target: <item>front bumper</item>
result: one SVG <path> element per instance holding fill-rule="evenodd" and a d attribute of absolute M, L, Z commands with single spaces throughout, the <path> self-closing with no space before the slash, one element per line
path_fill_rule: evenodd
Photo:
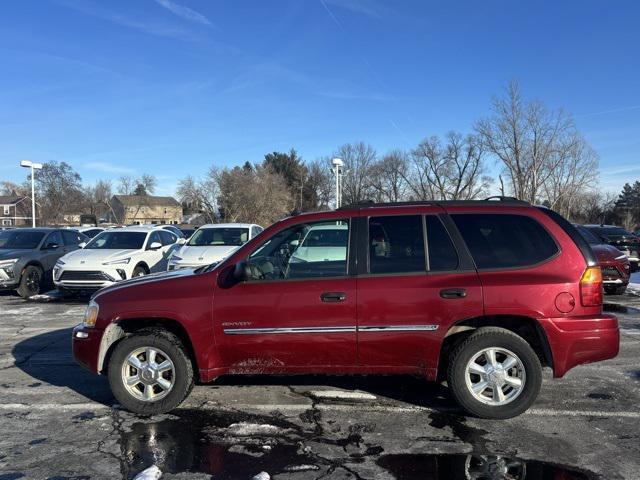
<path fill-rule="evenodd" d="M 61 288 L 72 290 L 91 289 L 97 289 L 105 287 L 127 278 L 126 270 L 117 265 L 113 267 L 109 266 L 94 270 L 75 268 L 70 268 L 62 266 L 56 266 L 53 271 L 53 277 L 55 286 Z"/>
<path fill-rule="evenodd" d="M 559 378 L 572 368 L 579 365 L 614 358 L 619 353 L 620 336 L 617 318 L 613 315 L 603 314 L 599 316 L 550 318 L 541 319 L 540 323 L 544 329 L 552 352 L 553 360 L 554 377 Z"/>
<path fill-rule="evenodd" d="M 85 327 L 82 323 L 73 328 L 72 337 L 72 345 L 73 357 L 77 363 L 94 373 L 99 373 L 98 368 L 98 362 L 99 352 L 103 331 L 95 328 Z"/>
<path fill-rule="evenodd" d="M 0 289 L 11 289 L 16 288 L 19 284 L 20 276 L 18 275 L 16 276 L 13 270 L 8 273 L 4 268 L 0 268 Z"/>

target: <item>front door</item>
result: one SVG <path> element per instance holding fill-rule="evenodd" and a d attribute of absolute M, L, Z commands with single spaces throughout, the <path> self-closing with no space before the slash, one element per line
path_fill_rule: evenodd
<path fill-rule="evenodd" d="M 288 370 L 313 371 L 329 371 L 340 366 L 353 366 L 356 362 L 356 280 L 348 273 L 349 239 L 351 231 L 348 219 L 336 218 L 336 220 L 310 223 L 290 223 L 260 244 L 247 258 L 247 280 L 216 287 L 213 305 L 216 341 L 223 365 L 235 373 L 262 373 Z"/>
<path fill-rule="evenodd" d="M 424 207 L 425 215 L 368 215 L 363 211 L 367 249 L 366 257 L 361 257 L 358 285 L 358 344 L 360 365 L 367 367 L 398 369 L 416 369 L 432 374 L 437 361 L 441 343 L 448 328 L 454 321 L 481 315 L 483 309 L 481 288 L 475 268 L 463 265 L 446 228 L 437 214 L 439 207 Z"/>

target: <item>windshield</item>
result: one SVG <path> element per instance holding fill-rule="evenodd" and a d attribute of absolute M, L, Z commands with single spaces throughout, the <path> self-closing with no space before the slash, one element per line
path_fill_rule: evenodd
<path fill-rule="evenodd" d="M 581 235 L 589 244 L 593 245 L 602 243 L 593 233 L 586 228 L 582 226 L 576 226 L 576 228 Z"/>
<path fill-rule="evenodd" d="M 85 247 L 85 249 L 142 249 L 147 234 L 143 232 L 111 232 L 102 232 L 91 240 Z"/>
<path fill-rule="evenodd" d="M 44 232 L 32 231 L 0 231 L 0 249 L 34 249 L 38 246 L 45 234 Z"/>
<path fill-rule="evenodd" d="M 598 230 L 600 234 L 607 236 L 607 235 L 620 236 L 627 236 L 632 235 L 631 233 L 624 229 L 620 227 L 606 227 L 602 228 L 599 228 Z"/>
<path fill-rule="evenodd" d="M 248 240 L 249 230 L 248 228 L 244 228 L 232 227 L 228 228 L 224 227 L 212 228 L 200 229 L 195 232 L 187 243 L 190 246 L 239 246 L 243 244 Z"/>

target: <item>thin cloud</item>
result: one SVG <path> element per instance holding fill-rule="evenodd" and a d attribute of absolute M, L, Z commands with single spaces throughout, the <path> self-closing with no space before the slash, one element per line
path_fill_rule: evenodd
<path fill-rule="evenodd" d="M 613 109 L 605 110 L 597 112 L 593 112 L 579 115 L 576 115 L 576 118 L 580 118 L 596 116 L 609 114 L 622 112 L 636 110 L 640 109 L 640 105 L 635 105 L 631 106 L 623 107 Z"/>
<path fill-rule="evenodd" d="M 332 20 L 340 29 L 344 30 L 344 28 L 340 21 L 337 18 L 329 8 L 325 2 L 324 0 L 320 0 L 320 2 Z"/>
<path fill-rule="evenodd" d="M 102 162 L 90 162 L 83 165 L 86 169 L 98 171 L 106 173 L 124 174 L 129 173 L 133 173 L 135 170 L 131 168 L 115 165 L 110 163 Z"/>
<path fill-rule="evenodd" d="M 170 0 L 155 0 L 157 3 L 174 14 L 186 20 L 208 26 L 212 26 L 212 24 L 208 18 L 204 15 L 190 8 L 176 3 Z"/>
<path fill-rule="evenodd" d="M 322 4 L 327 3 L 333 6 L 350 11 L 354 13 L 361 14 L 376 19 L 380 19 L 384 16 L 382 11 L 372 6 L 372 2 L 364 2 L 357 0 L 321 0 Z M 327 8 L 326 4 L 324 8 Z"/>

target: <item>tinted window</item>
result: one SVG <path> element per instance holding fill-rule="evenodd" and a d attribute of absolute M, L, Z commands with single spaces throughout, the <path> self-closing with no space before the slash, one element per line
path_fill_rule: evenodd
<path fill-rule="evenodd" d="M 264 242 L 250 255 L 248 260 L 251 280 L 268 280 L 302 278 L 334 277 L 347 275 L 347 260 L 349 237 L 349 226 L 346 220 L 335 220 L 330 222 L 307 223 L 295 225 L 273 235 Z M 319 238 L 327 238 L 331 241 L 320 241 Z"/>
<path fill-rule="evenodd" d="M 74 231 L 63 231 L 62 234 L 64 241 L 65 245 L 70 245 L 72 246 L 77 245 L 82 242 L 86 241 L 86 237 L 82 234 Z"/>
<path fill-rule="evenodd" d="M 105 231 L 93 238 L 85 247 L 85 249 L 142 249 L 147 234 L 143 232 L 139 232 Z"/>
<path fill-rule="evenodd" d="M 86 230 L 82 232 L 85 235 L 90 238 L 96 237 L 95 236 L 104 230 L 101 229 L 89 229 L 91 230 Z"/>
<path fill-rule="evenodd" d="M 54 232 L 50 233 L 46 240 L 45 241 L 45 247 L 54 244 L 61 246 L 63 245 L 63 239 L 61 234 L 58 230 Z"/>
<path fill-rule="evenodd" d="M 593 245 L 602 243 L 600 239 L 593 234 L 590 230 L 585 227 L 578 225 L 575 226 L 575 227 L 581 235 L 589 244 Z"/>
<path fill-rule="evenodd" d="M 418 215 L 413 216 L 398 216 L 370 217 L 369 222 L 369 236 L 368 240 L 369 250 L 369 273 L 390 273 L 417 272 L 426 271 L 422 217 Z"/>
<path fill-rule="evenodd" d="M 177 237 L 170 232 L 166 231 L 162 231 L 157 233 L 161 234 L 160 235 L 162 242 L 163 245 L 169 245 L 173 244 L 177 241 Z"/>
<path fill-rule="evenodd" d="M 502 214 L 459 214 L 452 216 L 470 251 L 478 268 L 504 268 L 529 266 L 550 258 L 558 252 L 558 247 L 546 230 L 536 221 L 530 217 L 520 215 Z"/>
<path fill-rule="evenodd" d="M 36 248 L 46 233 L 42 232 L 25 230 L 8 230 L 0 232 L 0 249 L 31 249 Z"/>
<path fill-rule="evenodd" d="M 255 226 L 251 228 L 251 236 L 252 238 L 258 235 L 262 230 L 262 228 L 257 226 Z"/>
<path fill-rule="evenodd" d="M 162 244 L 162 243 L 159 232 L 155 231 L 150 234 L 149 237 L 146 248 L 149 249 L 152 244 L 157 242 L 158 243 Z"/>
<path fill-rule="evenodd" d="M 458 255 L 449 235 L 439 218 L 433 215 L 426 216 L 429 265 L 429 271 L 447 271 L 456 270 L 458 266 Z"/>

